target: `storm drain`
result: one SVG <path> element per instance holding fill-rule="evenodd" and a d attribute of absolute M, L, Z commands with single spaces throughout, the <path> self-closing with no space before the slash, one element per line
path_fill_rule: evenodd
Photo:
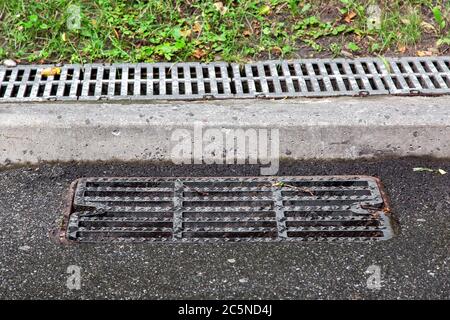
<path fill-rule="evenodd" d="M 42 70 L 52 66 L 33 65 L 10 68 L 0 67 L 0 102 L 19 101 L 78 100 L 187 100 L 249 98 L 320 97 L 335 96 L 359 96 L 392 94 L 407 95 L 437 95 L 450 93 L 450 56 L 436 57 L 387 58 L 382 60 L 377 58 L 343 59 L 310 59 L 287 61 L 265 61 L 243 65 L 219 62 L 215 63 L 175 63 L 103 64 L 65 65 L 61 67 L 61 73 L 53 76 L 41 76 Z"/>
<path fill-rule="evenodd" d="M 197 63 L 185 63 L 173 64 L 157 63 L 159 64 L 115 65 L 108 66 L 100 65 L 86 65 L 84 69 L 84 78 L 81 84 L 80 100 L 115 99 L 123 100 L 130 99 L 185 99 L 224 98 L 232 96 L 231 85 L 231 78 L 229 77 L 226 63 L 203 64 Z"/>
<path fill-rule="evenodd" d="M 15 68 L 6 68 L 0 67 L 0 101 L 37 101 L 60 100 L 77 100 L 79 95 L 79 85 L 83 70 L 80 65 L 66 65 L 62 67 L 60 74 L 52 76 L 46 76 L 42 75 L 42 70 L 53 67 L 50 65 L 30 66 L 19 66 Z"/>
<path fill-rule="evenodd" d="M 389 207 L 377 178 L 363 176 L 313 176 L 309 177 L 281 177 L 159 178 L 83 178 L 73 182 L 70 204 L 65 216 L 60 238 L 74 242 L 227 242 L 320 241 L 369 241 L 389 239 L 393 235 L 390 220 Z"/>
<path fill-rule="evenodd" d="M 373 59 L 366 59 L 352 60 L 339 59 L 335 60 L 308 60 L 288 62 L 284 61 L 273 63 L 262 62 L 241 66 L 233 63 L 232 67 L 237 97 L 267 97 L 276 98 L 302 96 L 312 97 L 349 95 L 353 96 L 375 94 L 389 94 L 390 84 L 387 77 L 389 73 L 381 61 Z"/>

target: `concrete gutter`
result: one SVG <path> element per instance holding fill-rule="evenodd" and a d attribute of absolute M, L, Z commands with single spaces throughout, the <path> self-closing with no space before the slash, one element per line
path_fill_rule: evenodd
<path fill-rule="evenodd" d="M 236 100 L 197 102 L 162 102 L 123 104 L 100 103 L 28 103 L 0 104 L 0 164 L 51 161 L 138 160 L 170 160 L 174 142 L 170 140 L 174 130 L 182 128 L 192 129 L 194 125 L 199 123 L 209 128 L 258 128 L 279 129 L 280 156 L 284 158 L 301 159 L 352 159 L 385 156 L 432 156 L 438 158 L 450 158 L 450 99 L 446 97 L 404 97 L 389 96 L 385 97 L 273 100 Z"/>

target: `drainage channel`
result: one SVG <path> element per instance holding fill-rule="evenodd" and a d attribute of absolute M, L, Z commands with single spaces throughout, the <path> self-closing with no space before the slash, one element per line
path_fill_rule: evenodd
<path fill-rule="evenodd" d="M 373 58 L 347 59 L 310 59 L 287 61 L 264 61 L 242 65 L 234 63 L 176 63 L 102 64 L 68 65 L 61 66 L 61 73 L 53 76 L 44 76 L 40 73 L 51 65 L 21 65 L 14 68 L 0 67 L 0 102 L 22 101 L 111 100 L 189 100 L 247 98 L 325 97 L 330 96 L 359 96 L 392 94 L 401 95 L 438 95 L 450 93 L 450 56 L 440 57 Z"/>
<path fill-rule="evenodd" d="M 288 177 L 244 177 L 166 178 L 82 178 L 72 183 L 69 206 L 64 216 L 60 237 L 64 242 L 171 242 L 175 243 L 208 242 L 275 242 L 316 241 L 369 241 L 386 240 L 393 236 L 388 202 L 378 179 L 367 176 L 319 176 L 301 177 L 292 176 Z"/>

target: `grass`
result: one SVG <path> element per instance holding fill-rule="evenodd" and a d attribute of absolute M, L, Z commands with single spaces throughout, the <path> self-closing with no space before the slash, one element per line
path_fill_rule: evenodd
<path fill-rule="evenodd" d="M 345 0 L 320 1 L 284 0 L 171 0 L 152 1 L 98 0 L 83 1 L 69 0 L 0 0 L 0 59 L 9 58 L 27 62 L 67 62 L 74 63 L 99 61 L 112 62 L 195 61 L 243 61 L 280 58 L 357 56 L 364 55 L 415 55 L 446 54 L 450 44 L 450 6 L 448 1 L 414 0 L 369 1 Z M 377 2 L 381 11 L 380 19 L 373 11 Z"/>

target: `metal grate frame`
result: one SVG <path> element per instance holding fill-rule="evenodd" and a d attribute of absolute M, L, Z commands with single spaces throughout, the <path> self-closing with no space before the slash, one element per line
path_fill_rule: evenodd
<path fill-rule="evenodd" d="M 377 178 L 362 176 L 312 176 L 308 177 L 280 177 L 180 178 L 83 178 L 74 182 L 60 235 L 61 240 L 72 242 L 212 242 L 335 241 L 369 241 L 386 240 L 393 236 L 388 203 Z"/>

